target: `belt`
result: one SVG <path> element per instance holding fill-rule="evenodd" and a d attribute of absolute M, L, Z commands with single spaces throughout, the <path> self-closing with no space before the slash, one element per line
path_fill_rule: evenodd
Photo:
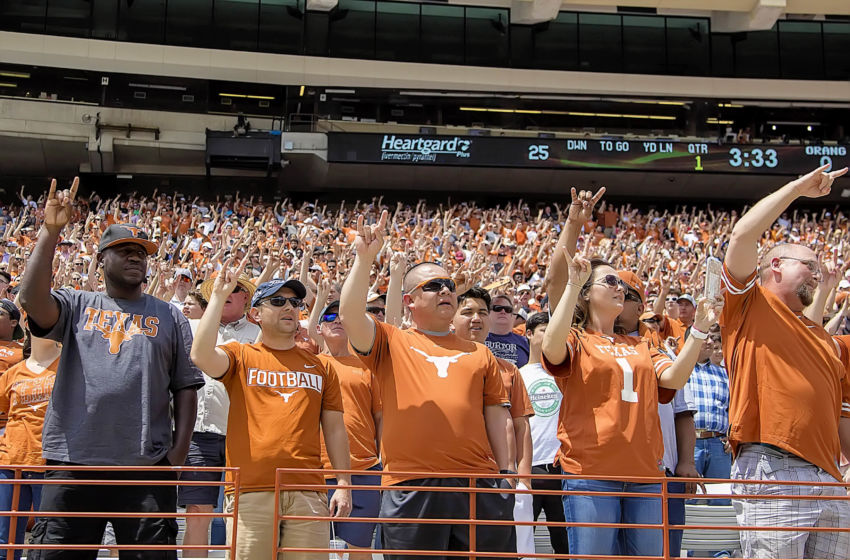
<path fill-rule="evenodd" d="M 746 442 L 741 444 L 742 446 L 745 445 L 759 446 L 782 454 L 788 457 L 800 457 L 782 448 L 771 444 L 760 442 Z"/>
<path fill-rule="evenodd" d="M 705 430 L 696 430 L 696 439 L 705 439 L 717 437 L 725 437 L 726 434 L 720 432 Z"/>

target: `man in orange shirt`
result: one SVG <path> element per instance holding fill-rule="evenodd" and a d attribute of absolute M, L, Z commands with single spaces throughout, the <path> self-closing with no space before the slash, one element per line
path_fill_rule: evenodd
<path fill-rule="evenodd" d="M 340 469 L 350 469 L 348 441 L 343 420 L 341 395 L 335 371 L 314 355 L 298 348 L 295 342 L 299 314 L 307 289 L 297 280 L 272 280 L 258 286 L 252 300 L 252 315 L 262 329 L 262 342 L 251 344 L 235 342 L 216 347 L 220 318 L 225 302 L 233 291 L 248 259 L 244 259 L 238 269 L 233 270 L 229 259 L 215 281 L 207 308 L 197 328 L 191 355 L 195 364 L 211 377 L 221 379 L 230 397 L 226 451 L 227 466 L 242 469 L 237 526 L 236 560 L 249 560 L 269 554 L 279 538 L 279 546 L 293 548 L 328 548 L 329 528 L 325 521 L 286 520 L 278 528 L 274 522 L 274 487 L 277 468 L 321 468 L 320 433 L 321 428 L 333 466 Z M 351 490 L 339 489 L 328 504 L 326 493 L 313 490 L 290 490 L 280 492 L 280 513 L 287 515 L 345 517 L 351 510 Z M 324 484 L 322 474 L 283 474 L 284 484 Z M 226 496 L 224 508 L 229 514 L 235 508 L 232 491 Z M 327 558 L 327 555 L 298 553 L 299 558 Z M 349 475 L 337 475 L 340 485 L 350 485 Z M 232 534 L 232 519 L 228 517 L 228 540 Z"/>
<path fill-rule="evenodd" d="M 517 366 L 506 360 L 497 357 L 503 383 L 509 395 L 511 404 L 510 413 L 512 421 L 508 429 L 509 459 L 510 468 L 514 468 L 525 478 L 519 479 L 518 488 L 526 490 L 531 487 L 531 472 L 532 444 L 529 419 L 534 413 L 524 382 Z M 482 288 L 474 287 L 458 297 L 458 308 L 453 323 L 455 333 L 461 338 L 482 344 L 486 341 L 489 332 L 491 300 L 489 293 Z M 518 521 L 533 521 L 532 499 L 530 495 L 517 495 L 513 518 Z M 533 526 L 517 526 L 518 553 L 534 553 Z"/>
<path fill-rule="evenodd" d="M 508 446 L 506 428 L 509 422 L 508 400 L 495 357 L 483 346 L 460 338 L 450 332 L 457 305 L 456 286 L 443 268 L 433 263 L 421 263 L 410 268 L 403 281 L 404 302 L 416 327 L 405 331 L 377 321 L 365 311 L 370 269 L 382 246 L 387 214 L 383 211 L 379 223 L 366 227 L 362 215 L 357 218 L 356 257 L 342 291 L 340 310 L 349 341 L 380 384 L 383 409 L 382 453 L 386 470 L 431 473 L 427 478 L 386 474 L 383 482 L 396 486 L 382 495 L 381 518 L 469 518 L 469 498 L 465 492 L 432 492 L 404 489 L 409 485 L 454 488 L 469 486 L 469 478 L 446 477 L 442 473 L 488 473 L 493 477 L 476 478 L 478 487 L 497 489 L 507 482 L 497 480 L 498 472 L 517 474 L 508 470 Z M 469 551 L 470 526 L 463 524 L 418 524 L 386 522 L 381 528 L 386 549 Z M 475 529 L 477 551 L 514 552 L 516 544 L 513 526 L 479 526 Z M 511 520 L 514 501 L 512 494 L 476 493 L 477 519 Z M 388 555 L 388 559 L 408 557 Z"/>
<path fill-rule="evenodd" d="M 723 349 L 730 380 L 730 440 L 735 456 L 731 477 L 740 481 L 732 487 L 733 494 L 824 496 L 844 495 L 843 488 L 776 485 L 758 481 L 766 479 L 805 482 L 837 482 L 840 477 L 838 459 L 841 450 L 850 451 L 850 384 L 846 383 L 848 348 L 802 314 L 811 301 L 821 275 L 817 254 L 805 246 L 787 243 L 775 246 L 758 259 L 758 242 L 761 236 L 791 203 L 800 197 L 815 198 L 829 194 L 833 180 L 847 172 L 847 168 L 827 174 L 825 166 L 789 183 L 760 201 L 738 221 L 732 232 L 723 270 L 726 303 L 721 319 Z M 744 558 L 850 558 L 850 533 L 808 531 L 814 527 L 850 527 L 850 503 L 834 500 L 741 499 L 733 500 L 741 526 L 798 527 L 800 531 L 741 531 Z"/>
<path fill-rule="evenodd" d="M 378 387 L 371 373 L 349 349 L 348 339 L 339 317 L 339 301 L 334 301 L 325 306 L 318 318 L 318 326 L 324 345 L 324 353 L 318 356 L 337 372 L 344 408 L 344 421 L 348 436 L 352 469 L 365 471 L 360 475 L 351 475 L 353 485 L 381 485 L 379 445 L 382 422 L 382 410 Z M 370 551 L 356 552 L 359 549 L 371 547 L 376 523 L 334 522 L 334 534 L 348 544 L 350 560 L 372 560 L 372 555 Z M 352 517 L 374 518 L 379 514 L 380 490 L 357 490 L 352 493 Z M 326 483 L 330 486 L 329 495 L 333 496 L 337 478 L 329 473 Z M 332 469 L 331 463 L 323 446 L 323 464 L 326 469 Z"/>

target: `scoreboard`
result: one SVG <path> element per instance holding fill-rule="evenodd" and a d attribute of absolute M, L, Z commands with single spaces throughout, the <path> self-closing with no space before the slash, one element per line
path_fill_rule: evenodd
<path fill-rule="evenodd" d="M 430 136 L 422 135 L 330 132 L 328 136 L 328 161 L 334 163 L 380 163 L 416 166 L 455 166 L 621 170 L 708 173 L 736 173 L 793 175 L 806 173 L 822 165 L 837 169 L 850 165 L 847 145 L 727 144 L 630 139 L 554 139 L 474 136 Z"/>

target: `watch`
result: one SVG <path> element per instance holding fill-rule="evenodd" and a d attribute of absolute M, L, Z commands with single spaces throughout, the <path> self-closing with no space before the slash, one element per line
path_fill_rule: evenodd
<path fill-rule="evenodd" d="M 506 469 L 500 469 L 499 473 L 505 475 L 515 475 L 518 473 L 517 472 L 512 470 Z"/>

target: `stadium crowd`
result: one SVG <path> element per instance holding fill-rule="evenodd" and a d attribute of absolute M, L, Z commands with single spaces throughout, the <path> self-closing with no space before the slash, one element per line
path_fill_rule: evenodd
<path fill-rule="evenodd" d="M 842 456 L 850 455 L 849 242 L 850 217 L 839 210 L 789 210 L 795 199 L 821 197 L 843 173 L 819 169 L 781 188 L 751 208 L 729 211 L 697 206 L 657 210 L 605 203 L 604 190 L 575 192 L 552 204 L 517 202 L 481 208 L 475 202 L 385 203 L 383 197 L 340 203 L 269 201 L 239 193 L 214 200 L 130 193 L 110 198 L 52 185 L 47 193 L 20 193 L 21 204 L 0 208 L 0 408 L 6 428 L 0 440 L 0 464 L 54 466 L 45 474 L 31 470 L 23 476 L 68 479 L 68 484 L 25 487 L 20 506 L 53 511 L 173 511 L 176 503 L 194 513 L 234 510 L 232 490 L 221 499 L 217 486 L 128 487 L 107 495 L 71 481 L 95 475 L 61 467 L 72 465 L 154 465 L 233 466 L 242 469 L 236 557 L 256 558 L 270 550 L 279 530 L 281 547 L 326 548 L 330 528 L 319 521 L 291 520 L 273 527 L 275 468 L 355 469 L 363 475 L 286 475 L 286 484 L 329 484 L 330 492 L 284 491 L 279 508 L 289 516 L 385 517 L 379 535 L 385 549 L 469 550 L 468 526 L 392 523 L 392 518 L 468 517 L 470 502 L 463 492 L 427 492 L 426 487 L 464 487 L 469 479 L 439 476 L 444 473 L 492 472 L 478 486 L 576 490 L 587 493 L 562 497 L 480 493 L 476 499 L 479 518 L 553 521 L 660 524 L 660 499 L 592 496 L 594 492 L 655 492 L 660 485 L 591 479 L 596 476 L 736 477 L 734 493 L 779 494 L 782 486 L 746 484 L 749 479 L 850 482 Z M 800 532 L 741 531 L 746 558 L 845 558 L 850 556 L 850 533 L 807 532 L 808 527 L 850 527 L 850 501 L 733 500 L 740 524 L 798 526 Z M 551 528 L 555 553 L 661 555 L 658 529 Z M 38 518 L 32 533 L 35 544 L 100 543 L 107 518 Z M 175 544 L 174 519 L 109 519 L 120 544 Z M 496 525 L 476 528 L 477 550 L 535 555 L 530 528 Z M 369 557 L 375 524 L 339 522 L 332 529 L 350 547 L 352 560 Z M 211 517 L 189 517 L 186 526 L 184 557 L 207 555 Z M 433 473 L 434 477 L 383 476 L 394 490 L 352 492 L 334 485 L 376 484 L 382 470 Z M 720 296 L 705 297 L 711 258 L 723 260 Z M 684 523 L 684 498 L 669 502 L 670 522 Z M 128 558 L 174 558 L 174 552 L 121 553 Z M 533 476 L 560 473 L 590 476 L 561 482 Z M 13 486 L 1 485 L 0 507 L 10 509 Z M 32 558 L 70 558 L 69 552 L 31 551 Z M 678 557 L 682 531 L 670 531 L 671 550 Z M 10 518 L 1 518 L 0 540 L 9 542 Z M 673 483 L 670 492 L 694 492 L 696 484 Z M 215 480 L 211 473 L 184 473 L 183 479 Z M 26 521 L 16 522 L 16 543 L 23 539 Z M 798 494 L 840 490 L 799 487 Z"/>

